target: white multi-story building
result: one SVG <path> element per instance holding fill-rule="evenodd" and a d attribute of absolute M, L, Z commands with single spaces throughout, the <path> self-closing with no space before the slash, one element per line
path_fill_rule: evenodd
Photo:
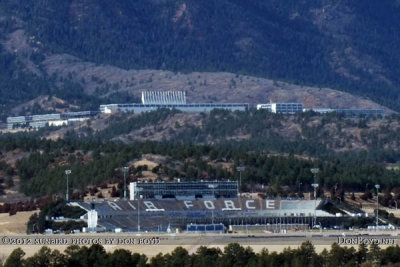
<path fill-rule="evenodd" d="M 299 112 L 303 112 L 303 104 L 301 103 L 271 103 L 269 104 L 258 104 L 257 106 L 257 110 L 264 109 L 265 109 L 273 113 L 292 114 L 298 113 Z"/>

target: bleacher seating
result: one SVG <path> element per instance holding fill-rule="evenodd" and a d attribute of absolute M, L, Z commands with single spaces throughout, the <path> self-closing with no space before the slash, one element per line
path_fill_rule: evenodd
<path fill-rule="evenodd" d="M 187 225 L 191 223 L 198 224 L 210 224 L 213 220 L 227 224 L 231 222 L 252 221 L 275 220 L 273 219 L 283 217 L 296 219 L 313 217 L 315 212 L 314 208 L 317 206 L 316 213 L 317 217 L 332 217 L 333 215 L 320 209 L 321 201 L 305 200 L 282 200 L 278 199 L 274 200 L 252 199 L 243 198 L 237 199 L 222 199 L 211 200 L 193 200 L 189 201 L 172 199 L 166 200 L 159 200 L 155 199 L 139 201 L 139 217 L 141 231 L 166 231 L 168 224 L 173 227 L 185 229 Z M 99 224 L 111 231 L 116 228 L 120 228 L 126 231 L 137 231 L 138 215 L 138 201 L 128 201 L 124 200 L 108 201 L 103 201 L 94 202 L 94 208 L 98 212 L 99 220 Z M 79 205 L 89 211 L 92 203 L 79 203 Z"/>

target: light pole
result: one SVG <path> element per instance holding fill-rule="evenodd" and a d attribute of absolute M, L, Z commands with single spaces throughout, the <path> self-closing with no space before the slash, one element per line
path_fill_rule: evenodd
<path fill-rule="evenodd" d="M 210 184 L 209 183 L 208 188 L 211 188 L 212 189 L 212 193 L 213 197 L 217 198 L 215 196 L 215 188 L 219 185 L 215 184 Z"/>
<path fill-rule="evenodd" d="M 122 168 L 124 175 L 124 200 L 128 199 L 126 197 L 126 173 L 129 169 L 129 167 L 124 167 Z"/>
<path fill-rule="evenodd" d="M 378 229 L 379 219 L 379 191 L 380 185 L 378 184 L 376 184 L 375 187 L 377 191 L 377 201 L 376 205 L 377 203 L 376 219 L 376 230 Z"/>
<path fill-rule="evenodd" d="M 219 185 L 215 184 L 209 184 L 208 187 L 211 188 L 212 188 L 212 193 L 215 198 L 216 198 L 215 195 L 215 188 Z M 212 223 L 214 226 L 214 214 L 212 209 L 211 213 L 212 211 Z"/>
<path fill-rule="evenodd" d="M 137 212 L 137 224 L 138 236 L 140 233 L 140 196 L 141 198 L 140 194 L 139 194 L 142 189 L 143 188 L 140 188 L 136 187 L 137 201 L 138 201 L 137 204 L 138 207 Z"/>
<path fill-rule="evenodd" d="M 313 183 L 312 185 L 314 189 L 314 213 L 313 224 L 312 224 L 313 226 L 316 225 L 316 205 L 317 207 L 316 200 L 316 188 L 320 185 L 317 183 Z"/>
<path fill-rule="evenodd" d="M 319 172 L 319 168 L 312 168 L 309 170 L 313 173 L 314 179 L 314 184 L 316 184 L 316 177 Z M 314 200 L 316 197 L 316 192 L 314 189 Z"/>
<path fill-rule="evenodd" d="M 138 215 L 137 213 L 138 217 L 137 215 L 138 219 L 138 227 L 137 225 L 138 235 L 140 232 L 140 195 L 138 195 Z"/>
<path fill-rule="evenodd" d="M 245 167 L 243 166 L 238 166 L 237 168 L 236 166 L 236 171 L 239 172 L 240 176 L 239 185 L 239 196 L 241 196 L 241 187 L 242 183 L 241 180 L 242 182 L 241 174 L 245 169 Z"/>
<path fill-rule="evenodd" d="M 310 172 L 311 171 L 313 173 L 314 177 L 314 183 L 312 185 L 314 188 L 314 216 L 312 224 L 313 227 L 316 223 L 316 188 L 318 187 L 318 183 L 316 183 L 316 176 L 319 172 L 319 169 L 317 168 L 311 168 Z"/>
<path fill-rule="evenodd" d="M 281 205 L 282 201 L 280 200 L 282 200 L 280 196 L 279 203 L 279 229 L 281 233 L 282 231 L 282 222 L 281 209 Z"/>
<path fill-rule="evenodd" d="M 68 170 L 65 170 L 66 178 L 67 176 L 66 192 L 66 200 L 68 203 L 69 199 L 69 175 L 71 174 L 71 170 L 70 169 L 66 169 Z"/>

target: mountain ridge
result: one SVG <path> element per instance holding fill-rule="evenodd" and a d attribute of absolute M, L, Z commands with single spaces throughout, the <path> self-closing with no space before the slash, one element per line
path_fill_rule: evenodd
<path fill-rule="evenodd" d="M 396 1 L 385 1 L 381 3 L 351 3 L 329 0 L 300 2 L 294 1 L 282 2 L 271 0 L 266 2 L 250 1 L 243 2 L 233 0 L 202 2 L 188 0 L 171 2 L 157 0 L 151 1 L 114 1 L 112 5 L 106 1 L 72 0 L 56 3 L 43 0 L 34 1 L 24 0 L 17 2 L 6 0 L 0 4 L 3 9 L 0 36 L 3 45 L 2 54 L 11 58 L 12 78 L 24 71 L 31 73 L 40 85 L 39 94 L 30 88 L 34 82 L 27 82 L 21 85 L 23 92 L 27 91 L 24 102 L 40 95 L 54 94 L 67 100 L 86 102 L 85 108 L 96 106 L 86 104 L 92 102 L 98 104 L 101 100 L 86 96 L 87 91 L 96 90 L 85 85 L 82 79 L 76 81 L 73 73 L 65 75 L 50 71 L 54 64 L 49 64 L 49 60 L 68 55 L 78 58 L 77 65 L 82 61 L 102 66 L 107 65 L 128 69 L 156 69 L 175 73 L 210 72 L 232 72 L 239 76 L 250 76 L 295 83 L 301 86 L 307 84 L 323 88 L 328 86 L 365 97 L 397 110 L 400 109 L 397 68 L 400 56 L 395 47 L 399 40 L 394 34 L 397 28 L 393 23 L 399 19 L 393 13 L 399 8 Z M 121 100 L 132 101 L 137 97 L 130 94 L 129 86 L 98 84 L 97 94 L 109 97 L 105 91 L 120 91 L 105 88 L 118 86 L 128 93 L 113 95 L 113 101 Z M 90 74 L 82 78 L 87 80 L 92 78 Z M 218 88 L 214 88 L 214 95 L 218 95 Z M 14 50 L 19 45 L 23 50 Z M 4 87 L 12 87 L 7 83 Z"/>

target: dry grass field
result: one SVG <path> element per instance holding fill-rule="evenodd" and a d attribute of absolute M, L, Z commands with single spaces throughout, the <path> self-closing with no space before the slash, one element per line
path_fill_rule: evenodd
<path fill-rule="evenodd" d="M 0 234 L 4 235 L 7 234 L 25 234 L 26 232 L 27 223 L 29 219 L 30 216 L 36 212 L 37 213 L 40 211 L 27 211 L 25 212 L 19 212 L 15 215 L 11 216 L 10 217 L 8 213 L 0 213 Z"/>

